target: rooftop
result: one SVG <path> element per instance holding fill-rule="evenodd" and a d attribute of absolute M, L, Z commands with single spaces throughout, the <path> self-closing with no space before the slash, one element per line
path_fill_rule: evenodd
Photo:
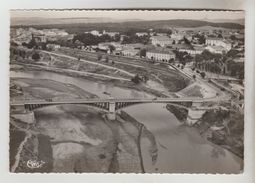
<path fill-rule="evenodd" d="M 174 40 L 172 39 L 167 36 L 152 36 L 151 39 L 158 39 L 156 40 L 161 41 Z"/>
<path fill-rule="evenodd" d="M 170 54 L 174 54 L 175 56 L 175 53 L 171 50 L 167 48 L 163 48 L 157 47 L 157 48 L 149 50 L 146 52 L 155 53 Z"/>

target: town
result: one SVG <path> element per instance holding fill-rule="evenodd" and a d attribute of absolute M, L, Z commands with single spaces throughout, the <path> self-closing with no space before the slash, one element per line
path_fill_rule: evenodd
<path fill-rule="evenodd" d="M 129 30 L 124 34 L 117 32 L 111 32 L 94 30 L 85 32 L 77 35 L 68 33 L 64 30 L 56 29 L 45 29 L 39 30 L 32 28 L 19 28 L 11 30 L 12 38 L 11 43 L 12 45 L 51 51 L 59 49 L 77 49 L 85 52 L 97 53 L 98 59 L 103 54 L 133 58 L 153 63 L 162 63 L 173 64 L 183 68 L 186 64 L 204 74 L 208 72 L 209 74 L 225 78 L 237 78 L 242 84 L 244 77 L 244 34 L 243 30 L 227 30 L 215 29 L 209 30 L 205 29 L 189 30 L 168 29 L 157 32 L 152 29 L 147 30 L 147 32 L 134 32 L 134 30 Z M 240 89 L 239 92 L 243 93 Z"/>

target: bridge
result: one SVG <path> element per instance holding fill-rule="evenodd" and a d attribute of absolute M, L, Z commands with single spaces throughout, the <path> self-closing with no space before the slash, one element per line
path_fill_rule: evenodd
<path fill-rule="evenodd" d="M 95 98 L 97 99 L 66 99 L 60 100 L 62 99 L 56 100 L 49 99 L 47 100 L 33 100 L 15 101 L 11 101 L 10 104 L 11 108 L 23 107 L 25 110 L 32 111 L 39 108 L 56 105 L 71 104 L 86 105 L 95 107 L 100 109 L 108 113 L 108 117 L 113 120 L 114 118 L 115 120 L 115 113 L 119 110 L 133 105 L 149 103 L 167 103 L 180 106 L 186 108 L 190 113 L 191 111 L 191 119 L 192 117 L 192 110 L 195 111 L 202 110 L 197 107 L 206 102 L 213 102 L 217 101 L 217 98 L 209 98 L 205 99 L 199 98 L 162 98 L 140 99 L 101 99 Z"/>

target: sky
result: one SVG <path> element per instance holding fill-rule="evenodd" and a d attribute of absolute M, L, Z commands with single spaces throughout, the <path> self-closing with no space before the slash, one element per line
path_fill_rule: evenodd
<path fill-rule="evenodd" d="M 69 10 L 62 11 L 42 10 L 24 11 L 20 10 L 12 10 L 10 13 L 12 17 L 27 17 L 27 18 L 31 17 L 54 18 L 75 18 L 79 17 L 96 18 L 101 18 L 99 17 L 118 19 L 122 20 L 129 19 L 155 20 L 178 19 L 239 19 L 244 18 L 244 12 L 242 11 L 185 11 L 144 11 L 140 10 L 136 11 L 117 11 L 89 10 L 85 10 L 81 11 Z"/>

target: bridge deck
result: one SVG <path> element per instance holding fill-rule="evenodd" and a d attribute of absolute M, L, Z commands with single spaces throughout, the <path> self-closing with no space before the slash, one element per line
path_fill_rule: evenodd
<path fill-rule="evenodd" d="M 220 101 L 216 98 L 212 97 L 214 98 L 205 98 L 207 99 L 199 98 L 163 98 L 143 99 L 80 99 L 60 100 L 54 100 L 50 101 L 44 100 L 35 100 L 15 101 L 11 101 L 10 104 L 12 106 L 26 105 L 33 104 L 38 104 L 45 105 L 49 104 L 53 105 L 66 104 L 80 104 L 99 103 L 116 103 L 120 102 L 129 103 L 157 103 L 184 102 L 199 102 L 197 103 L 203 102 L 207 102 Z M 219 100 L 222 101 L 224 101 L 224 99 Z"/>

